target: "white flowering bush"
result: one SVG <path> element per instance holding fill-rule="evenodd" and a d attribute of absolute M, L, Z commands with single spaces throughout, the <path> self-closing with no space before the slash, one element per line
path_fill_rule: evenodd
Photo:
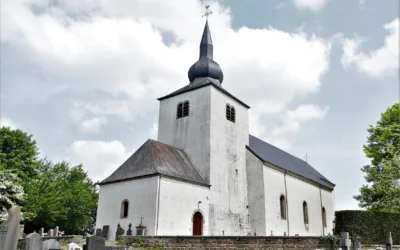
<path fill-rule="evenodd" d="M 20 204 L 24 197 L 24 191 L 20 180 L 17 175 L 8 170 L 0 170 L 0 224 L 7 219 L 8 213 L 7 215 L 7 210 L 14 205 Z"/>

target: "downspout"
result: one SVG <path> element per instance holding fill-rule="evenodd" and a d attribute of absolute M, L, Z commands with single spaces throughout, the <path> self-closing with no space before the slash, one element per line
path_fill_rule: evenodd
<path fill-rule="evenodd" d="M 286 215 L 287 225 L 287 235 L 290 236 L 289 232 L 290 228 L 289 219 L 288 202 L 289 198 L 288 200 L 287 190 L 286 179 L 286 175 L 288 171 L 286 170 L 285 169 L 284 176 L 285 191 L 286 201 L 286 213 L 287 217 Z"/>
<path fill-rule="evenodd" d="M 157 237 L 158 233 L 159 217 L 160 198 L 160 185 L 161 175 L 159 175 L 158 182 L 157 198 L 156 213 L 156 227 L 155 234 Z"/>
<path fill-rule="evenodd" d="M 319 187 L 320 195 L 320 199 L 321 209 L 320 207 L 322 222 L 322 226 L 323 236 L 325 236 L 324 227 L 324 222 L 323 209 L 322 200 L 321 187 Z"/>

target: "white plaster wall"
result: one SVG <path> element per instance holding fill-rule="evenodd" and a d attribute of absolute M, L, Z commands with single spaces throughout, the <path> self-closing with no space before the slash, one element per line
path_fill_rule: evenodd
<path fill-rule="evenodd" d="M 324 234 L 326 235 L 330 233 L 331 234 L 333 234 L 333 224 L 335 208 L 335 202 L 334 191 L 331 192 L 323 189 L 321 190 L 322 198 L 322 204 L 324 208 L 325 206 L 326 212 L 327 222 L 327 226 L 324 230 Z"/>
<path fill-rule="evenodd" d="M 246 163 L 246 145 L 248 145 L 249 139 L 248 109 L 214 88 L 211 88 L 211 95 L 210 134 L 210 162 L 211 166 L 210 173 L 211 192 L 210 211 L 210 230 L 212 235 L 222 235 L 224 230 L 224 235 L 246 235 L 249 231 L 249 222 L 247 190 Z M 234 105 L 236 112 L 236 120 L 234 124 L 226 119 L 226 104 Z"/>
<path fill-rule="evenodd" d="M 209 221 L 209 216 L 208 212 L 209 208 L 208 198 L 209 194 L 209 188 L 207 187 L 186 183 L 164 177 L 162 177 L 160 184 L 160 200 L 158 226 L 157 235 L 192 235 L 192 228 L 193 224 L 192 219 L 195 212 L 199 210 L 203 215 L 203 235 L 209 235 L 208 227 Z M 199 200 L 202 203 L 198 204 Z"/>
<path fill-rule="evenodd" d="M 280 196 L 284 194 L 286 198 L 285 190 L 285 186 L 284 173 L 281 172 L 266 166 L 264 166 L 263 176 L 264 176 L 265 205 L 266 231 L 266 235 L 271 235 L 271 231 L 274 236 L 283 236 L 285 232 L 288 234 L 288 226 L 287 219 L 282 219 L 280 212 Z M 288 204 L 290 210 L 290 205 L 291 201 L 289 196 L 289 200 L 287 197 Z"/>
<path fill-rule="evenodd" d="M 288 208 L 290 231 L 291 236 L 298 234 L 301 236 L 319 236 L 323 235 L 322 222 L 322 215 L 320 193 L 320 189 L 316 186 L 303 181 L 297 178 L 287 175 L 286 178 L 287 184 Z M 303 201 L 306 201 L 308 206 L 308 213 L 309 223 L 308 227 L 305 226 L 303 218 Z"/>
<path fill-rule="evenodd" d="M 158 140 L 185 150 L 194 165 L 199 172 L 211 185 L 210 191 L 209 226 L 210 235 L 246 235 L 249 230 L 249 219 L 247 207 L 248 203 L 247 194 L 246 161 L 246 146 L 249 140 L 248 109 L 244 107 L 212 86 L 208 86 L 160 101 Z M 188 117 L 176 119 L 176 108 L 179 102 L 190 101 L 190 111 Z M 236 123 L 227 120 L 225 111 L 227 102 L 236 108 Z"/>
<path fill-rule="evenodd" d="M 208 86 L 160 101 L 159 121 L 158 132 L 158 141 L 183 149 L 184 149 L 187 154 L 196 168 L 206 181 L 209 181 L 210 151 L 210 112 L 211 86 Z M 190 103 L 189 116 L 180 119 L 176 119 L 178 102 L 179 103 L 188 100 Z"/>
<path fill-rule="evenodd" d="M 143 215 L 143 225 L 147 227 L 147 235 L 154 235 L 155 229 L 157 194 L 158 177 L 153 177 L 133 180 L 129 181 L 110 184 L 100 186 L 98 206 L 96 224 L 96 228 L 101 228 L 105 225 L 109 225 L 110 229 L 107 238 L 108 239 L 114 240 L 118 222 L 125 231 L 125 235 L 128 228 L 128 224 L 132 222 L 132 230 L 134 235 L 136 232 L 135 226 L 139 225 L 140 221 L 140 216 Z M 129 200 L 129 210 L 128 217 L 121 219 L 120 214 L 121 202 L 126 199 Z"/>
<path fill-rule="evenodd" d="M 246 159 L 247 179 L 248 187 L 247 191 L 248 193 L 249 215 L 250 219 L 250 231 L 252 236 L 255 233 L 260 236 L 266 235 L 266 226 L 265 199 L 264 180 L 263 169 L 264 171 L 264 166 L 263 162 L 256 157 L 248 150 L 246 150 Z"/>

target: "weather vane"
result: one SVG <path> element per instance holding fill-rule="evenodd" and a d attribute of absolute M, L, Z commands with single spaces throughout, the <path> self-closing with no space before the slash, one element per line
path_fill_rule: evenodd
<path fill-rule="evenodd" d="M 206 20 L 208 20 L 208 16 L 213 13 L 212 12 L 212 11 L 209 10 L 209 5 L 207 5 L 205 6 L 206 10 L 205 13 L 202 17 L 206 16 Z"/>

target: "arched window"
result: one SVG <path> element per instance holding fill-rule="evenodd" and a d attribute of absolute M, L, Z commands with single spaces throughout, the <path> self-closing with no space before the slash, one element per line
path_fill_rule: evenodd
<path fill-rule="evenodd" d="M 286 200 L 284 195 L 281 195 L 280 198 L 280 207 L 281 219 L 286 219 Z"/>
<path fill-rule="evenodd" d="M 189 115 L 189 101 L 185 101 L 183 107 L 183 117 L 185 117 Z"/>
<path fill-rule="evenodd" d="M 232 106 L 228 104 L 226 104 L 226 119 L 232 122 L 235 122 L 235 116 L 236 118 L 235 112 L 235 108 Z"/>
<path fill-rule="evenodd" d="M 183 102 L 178 103 L 177 108 L 177 119 L 188 116 L 189 115 L 189 111 L 190 107 L 189 101 L 184 101 L 186 102 L 181 103 Z"/>
<path fill-rule="evenodd" d="M 322 209 L 322 214 L 323 226 L 326 227 L 327 227 L 327 226 L 326 211 L 324 207 Z"/>
<path fill-rule="evenodd" d="M 129 202 L 128 200 L 124 200 L 123 202 L 122 200 L 121 207 L 120 218 L 127 218 L 128 216 L 129 206 Z"/>
<path fill-rule="evenodd" d="M 309 224 L 308 211 L 308 207 L 306 201 L 304 201 L 303 204 L 303 214 L 304 224 L 308 225 Z"/>

